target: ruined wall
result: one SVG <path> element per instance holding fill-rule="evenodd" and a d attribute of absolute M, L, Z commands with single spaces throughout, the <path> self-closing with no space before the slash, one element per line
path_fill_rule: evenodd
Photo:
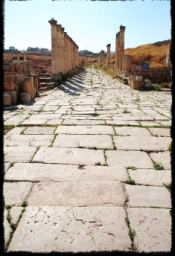
<path fill-rule="evenodd" d="M 140 66 L 132 65 L 130 73 L 132 75 L 142 76 L 144 80 L 145 79 L 149 79 L 153 82 L 159 83 L 163 82 L 168 81 L 171 79 L 171 69 L 167 67 L 157 68 L 142 69 L 142 67 Z"/>

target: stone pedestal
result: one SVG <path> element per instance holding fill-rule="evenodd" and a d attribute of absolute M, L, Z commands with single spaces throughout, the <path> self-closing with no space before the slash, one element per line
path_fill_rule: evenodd
<path fill-rule="evenodd" d="M 9 93 L 5 92 L 4 91 L 3 98 L 3 104 L 4 106 L 8 106 L 12 105 L 12 101 L 11 96 Z"/>
<path fill-rule="evenodd" d="M 22 103 L 27 103 L 31 101 L 30 94 L 31 93 L 26 92 L 25 93 L 21 93 L 20 95 L 20 99 Z"/>

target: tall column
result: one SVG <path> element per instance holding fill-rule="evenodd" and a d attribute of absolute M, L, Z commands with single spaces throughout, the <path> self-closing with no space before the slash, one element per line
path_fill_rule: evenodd
<path fill-rule="evenodd" d="M 76 47 L 76 66 L 79 67 L 79 60 L 78 49 L 79 49 L 78 45 L 76 45 L 77 49 Z"/>
<path fill-rule="evenodd" d="M 53 19 L 52 19 L 50 20 L 49 21 L 49 22 L 51 26 L 51 30 L 52 46 L 52 74 L 58 74 L 57 61 L 57 29 L 56 27 L 57 21 Z"/>
<path fill-rule="evenodd" d="M 116 35 L 116 44 L 115 59 L 115 69 L 117 69 L 118 71 L 119 67 L 119 54 L 120 48 L 119 43 L 120 39 L 119 41 L 120 33 L 119 31 Z"/>
<path fill-rule="evenodd" d="M 73 69 L 75 69 L 75 42 L 73 40 L 72 45 L 73 56 L 72 61 L 73 65 Z"/>
<path fill-rule="evenodd" d="M 64 67 L 66 73 L 68 70 L 68 39 L 67 34 L 68 33 L 64 32 L 64 58 L 65 56 Z"/>
<path fill-rule="evenodd" d="M 122 70 L 122 64 L 124 53 L 124 37 L 125 27 L 121 25 L 120 28 L 120 45 L 119 60 L 119 69 Z"/>
<path fill-rule="evenodd" d="M 64 63 L 65 62 L 64 57 L 64 28 L 61 28 L 61 72 L 65 72 Z"/>
<path fill-rule="evenodd" d="M 109 65 L 110 61 L 110 48 L 111 44 L 108 44 L 107 47 L 107 54 L 106 61 L 106 65 Z"/>
<path fill-rule="evenodd" d="M 62 71 L 62 62 L 61 47 L 61 36 L 62 38 L 61 33 L 62 26 L 59 24 L 57 26 L 57 61 L 58 73 L 61 73 Z"/>

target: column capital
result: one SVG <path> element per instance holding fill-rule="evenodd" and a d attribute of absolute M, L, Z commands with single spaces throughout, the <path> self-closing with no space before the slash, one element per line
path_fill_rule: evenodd
<path fill-rule="evenodd" d="M 122 26 L 120 26 L 120 31 L 124 31 L 123 32 L 125 31 L 125 26 L 120 25 Z"/>
<path fill-rule="evenodd" d="M 105 45 L 108 47 L 109 47 L 112 45 L 110 44 Z"/>
<path fill-rule="evenodd" d="M 52 26 L 56 26 L 57 22 L 57 21 L 52 18 L 52 19 L 48 21 L 51 25 Z"/>

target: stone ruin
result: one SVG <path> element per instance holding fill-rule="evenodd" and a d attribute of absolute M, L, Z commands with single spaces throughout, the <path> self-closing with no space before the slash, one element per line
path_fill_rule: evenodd
<path fill-rule="evenodd" d="M 4 80 L 3 87 L 4 91 L 3 96 L 3 105 L 6 106 L 15 105 L 19 103 L 27 103 L 35 99 L 35 97 L 38 92 L 38 75 L 33 73 L 33 67 L 31 61 L 26 61 L 19 58 L 17 58 L 9 65 L 4 66 Z"/>
<path fill-rule="evenodd" d="M 98 64 L 102 64 L 101 63 L 104 59 L 105 58 L 104 55 L 104 51 L 102 49 L 98 57 Z"/>
<path fill-rule="evenodd" d="M 51 26 L 51 30 L 52 50 L 52 80 L 55 81 L 61 80 L 61 76 L 63 73 L 67 75 L 72 75 L 77 74 L 83 69 L 79 67 L 78 50 L 78 46 L 69 35 L 65 32 L 64 33 L 64 28 L 59 24 L 57 24 L 57 21 L 53 19 L 52 18 L 49 22 Z"/>

